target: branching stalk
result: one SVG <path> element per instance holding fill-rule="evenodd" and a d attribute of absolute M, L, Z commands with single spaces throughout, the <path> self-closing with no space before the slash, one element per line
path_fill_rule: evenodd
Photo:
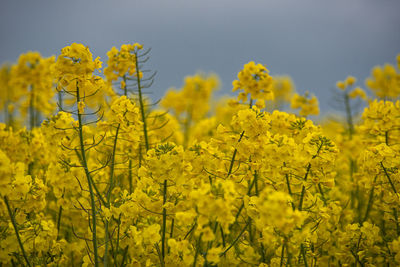
<path fill-rule="evenodd" d="M 111 157 L 110 174 L 109 187 L 107 193 L 107 203 L 106 207 L 110 209 L 111 201 L 111 193 L 113 189 L 114 185 L 114 179 L 115 159 L 118 136 L 118 135 L 120 127 L 120 124 L 118 124 L 115 135 L 112 154 Z M 108 235 L 109 221 L 107 220 L 105 224 L 105 249 L 103 262 L 104 266 L 105 267 L 108 265 L 108 242 L 109 244 Z"/>
<path fill-rule="evenodd" d="M 91 206 L 92 216 L 92 237 L 93 247 L 94 259 L 95 267 L 99 266 L 98 252 L 97 229 L 96 210 L 95 203 L 95 199 L 92 184 L 92 180 L 90 172 L 88 168 L 83 137 L 82 115 L 78 109 L 77 116 L 78 114 L 78 124 L 79 122 L 78 128 L 80 145 L 81 155 L 82 162 L 87 179 L 89 190 Z M 77 85 L 76 98 L 78 104 L 81 100 L 80 99 L 80 94 L 78 85 L 77 81 Z"/>
<path fill-rule="evenodd" d="M 145 142 L 146 151 L 150 150 L 149 149 L 149 144 L 147 128 L 145 112 L 144 107 L 142 92 L 141 82 L 139 68 L 138 59 L 138 55 L 136 51 L 135 54 L 135 63 L 136 73 L 137 83 L 139 98 L 139 102 L 142 118 L 143 126 L 143 130 Z"/>
<path fill-rule="evenodd" d="M 14 213 L 12 211 L 9 204 L 7 196 L 4 196 L 4 201 L 7 207 L 8 212 L 14 229 L 18 242 L 19 245 L 26 263 L 27 265 L 27 266 L 31 267 L 31 265 L 29 261 L 20 237 L 15 219 Z"/>

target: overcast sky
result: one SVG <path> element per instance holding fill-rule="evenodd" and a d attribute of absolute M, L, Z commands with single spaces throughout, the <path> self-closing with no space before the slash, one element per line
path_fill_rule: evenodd
<path fill-rule="evenodd" d="M 221 94 L 231 92 L 231 83 L 245 63 L 252 60 L 266 65 L 273 75 L 286 74 L 292 76 L 298 92 L 311 91 L 319 97 L 322 110 L 328 111 L 333 89 L 337 80 L 342 80 L 348 75 L 353 75 L 359 79 L 359 85 L 364 86 L 364 81 L 375 64 L 394 63 L 396 55 L 400 52 L 400 0 L 248 0 L 244 1 L 224 0 L 96 0 L 12 0 L 0 0 L 0 62 L 15 62 L 20 54 L 31 50 L 40 52 L 43 56 L 58 55 L 62 48 L 74 42 L 79 42 L 89 46 L 92 53 L 106 61 L 106 52 L 113 46 L 137 42 L 152 48 L 151 57 L 148 66 L 159 72 L 152 89 L 156 98 L 162 96 L 169 87 L 180 87 L 184 77 L 200 71 L 218 73 L 222 82 Z"/>

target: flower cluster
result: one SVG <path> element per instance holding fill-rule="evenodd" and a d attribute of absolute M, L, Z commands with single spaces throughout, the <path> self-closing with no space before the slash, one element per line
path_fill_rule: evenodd
<path fill-rule="evenodd" d="M 250 94 L 250 100 L 257 100 L 261 101 L 270 100 L 274 98 L 273 91 L 271 87 L 272 83 L 272 79 L 267 68 L 261 64 L 256 64 L 252 61 L 246 64 L 245 64 L 243 69 L 238 74 L 238 80 L 233 81 L 233 91 L 241 90 L 245 91 L 239 94 L 239 100 L 246 102 Z"/>
<path fill-rule="evenodd" d="M 111 49 L 104 79 L 97 75 L 102 65 L 83 44 L 74 44 L 62 49 L 57 61 L 42 58 L 36 52 L 22 55 L 17 64 L 0 69 L 1 105 L 5 110 L 5 123 L 0 123 L 0 265 L 53 266 L 367 266 L 396 266 L 400 264 L 400 101 L 387 100 L 398 96 L 388 94 L 381 79 L 376 78 L 374 85 L 382 98 L 360 103 L 367 105 L 360 116 L 354 116 L 357 98 L 367 100 L 366 93 L 355 85 L 357 80 L 351 76 L 336 84 L 346 110 L 345 118 L 323 121 L 320 126 L 306 117 L 319 114 L 317 97 L 308 95 L 300 96 L 294 92 L 294 86 L 288 77 L 271 77 L 264 66 L 251 62 L 245 65 L 234 82 L 234 90 L 240 89 L 239 98 L 212 102 L 212 93 L 218 86 L 217 76 L 196 75 L 187 77 L 182 88 L 169 90 L 156 109 L 141 91 L 151 85 L 153 77 L 143 77 L 143 48 L 140 44 L 122 45 L 120 50 Z M 18 118 L 26 116 L 22 109 L 12 115 L 12 106 L 24 107 L 21 91 L 37 100 L 28 104 L 28 115 L 41 113 L 50 116 L 39 126 L 26 129 Z M 58 112 L 41 102 L 52 100 L 58 90 Z M 279 109 L 291 102 L 292 109 L 300 109 L 299 116 Z M 396 89 L 392 80 L 386 86 Z"/>

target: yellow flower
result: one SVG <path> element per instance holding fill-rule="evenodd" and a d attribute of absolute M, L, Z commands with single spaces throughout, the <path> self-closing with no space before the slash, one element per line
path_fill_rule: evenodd
<path fill-rule="evenodd" d="M 233 91 L 239 90 L 243 90 L 246 95 L 250 95 L 250 99 L 259 100 L 270 100 L 274 99 L 272 87 L 272 78 L 269 74 L 268 69 L 264 66 L 260 64 L 256 64 L 252 61 L 246 64 L 245 64 L 243 69 L 238 73 L 238 80 L 233 81 Z M 240 98 L 243 99 L 243 97 Z"/>
<path fill-rule="evenodd" d="M 84 113 L 85 103 L 83 101 L 79 101 L 81 102 L 78 102 L 78 110 L 79 114 L 83 114 Z"/>
<path fill-rule="evenodd" d="M 367 98 L 367 96 L 364 90 L 363 90 L 359 87 L 356 88 L 352 91 L 349 93 L 349 97 L 351 98 L 355 98 L 359 97 L 364 100 L 368 99 Z"/>

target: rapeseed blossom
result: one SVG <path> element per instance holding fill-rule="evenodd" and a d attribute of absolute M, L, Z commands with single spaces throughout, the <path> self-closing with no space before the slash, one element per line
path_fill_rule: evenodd
<path fill-rule="evenodd" d="M 2 265 L 96 266 L 351 266 L 394 266 L 400 264 L 400 144 L 400 102 L 397 98 L 398 72 L 393 66 L 376 67 L 366 84 L 379 99 L 369 99 L 369 92 L 357 87 L 357 79 L 351 75 L 336 84 L 346 110 L 345 118 L 316 123 L 308 118 L 319 113 L 317 97 L 307 93 L 303 96 L 296 93 L 290 77 L 271 77 L 265 66 L 252 62 L 246 63 L 233 84 L 235 90 L 240 90 L 238 97 L 212 101 L 212 95 L 220 83 L 215 75 L 196 75 L 187 77 L 182 88 L 169 90 L 156 108 L 142 91 L 150 87 L 153 76 L 145 77 L 142 69 L 147 53 L 140 44 L 127 44 L 110 50 L 104 79 L 98 75 L 103 68 L 99 58 L 94 59 L 88 47 L 74 43 L 62 49 L 56 61 L 54 57 L 45 59 L 33 51 L 22 55 L 16 64 L 2 67 L 0 71 L 0 107 L 4 110 L 5 122 L 0 124 L 0 261 Z M 357 101 L 366 106 L 358 117 L 354 108 Z M 282 110 L 290 102 L 299 115 Z M 26 116 L 33 119 L 26 130 Z M 58 110 L 53 102 L 57 92 Z M 40 115 L 48 117 L 39 125 Z"/>

